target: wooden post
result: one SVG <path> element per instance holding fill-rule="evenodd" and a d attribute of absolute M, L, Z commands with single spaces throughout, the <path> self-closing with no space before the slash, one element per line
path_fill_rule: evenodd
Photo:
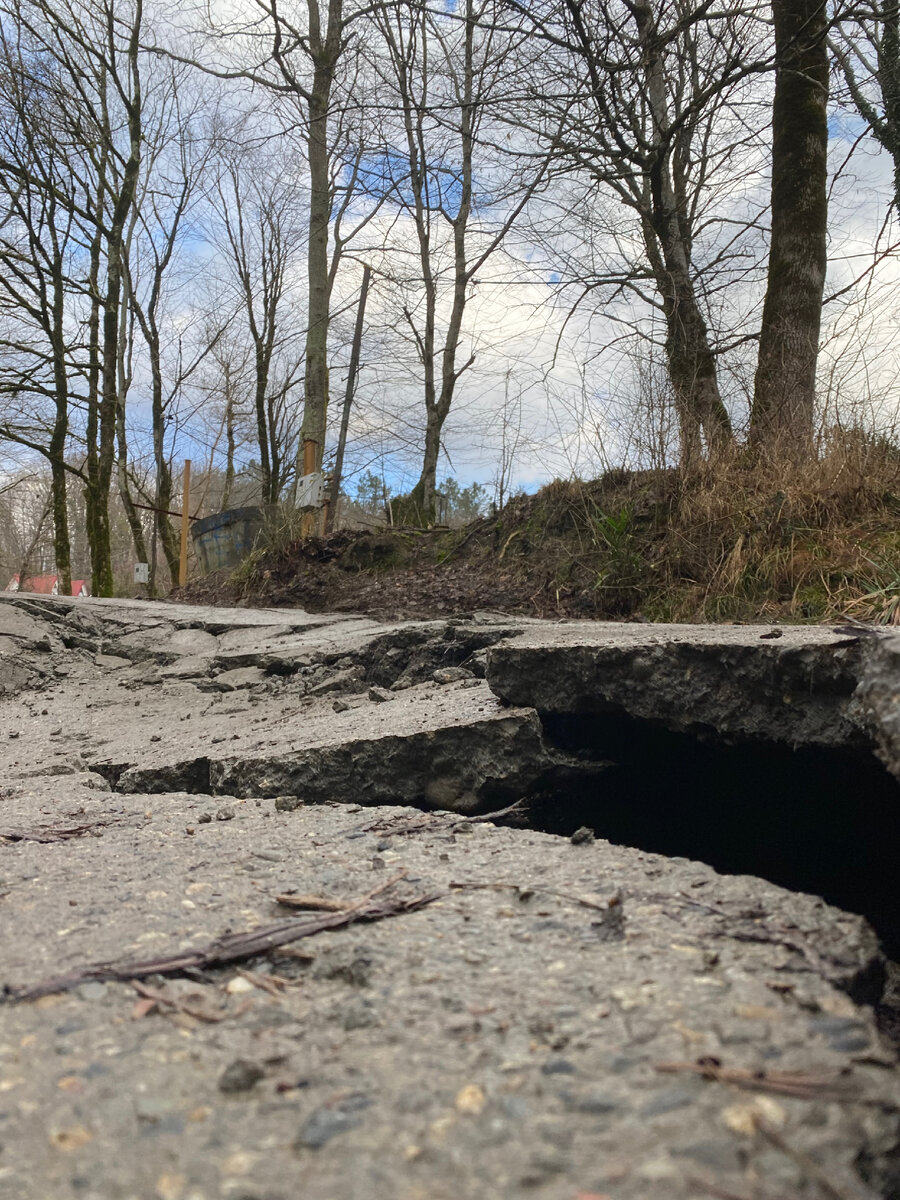
<path fill-rule="evenodd" d="M 181 545 L 179 575 L 179 586 L 183 588 L 187 581 L 187 565 L 188 543 L 189 514 L 190 479 L 191 460 L 185 460 L 184 465 L 183 488 L 183 499 L 181 521 Z"/>
<path fill-rule="evenodd" d="M 317 469 L 318 443 L 310 438 L 303 441 L 303 475 L 313 474 Z M 313 511 L 308 511 L 303 513 L 301 520 L 301 537 L 309 537 L 316 534 L 319 520 L 319 514 Z"/>
<path fill-rule="evenodd" d="M 365 311 L 371 273 L 371 267 L 365 263 L 358 305 L 340 429 L 329 499 L 326 510 L 325 521 L 325 533 L 331 533 L 337 513 L 342 475 L 343 462 L 350 415 L 358 373 Z"/>

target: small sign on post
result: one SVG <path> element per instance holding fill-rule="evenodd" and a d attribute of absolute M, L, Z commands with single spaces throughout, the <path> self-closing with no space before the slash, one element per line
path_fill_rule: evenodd
<path fill-rule="evenodd" d="M 311 472 L 300 477 L 298 482 L 297 505 L 301 510 L 316 509 L 321 508 L 325 501 L 325 479 L 322 472 Z"/>
<path fill-rule="evenodd" d="M 137 584 L 145 584 L 149 583 L 149 563 L 140 562 L 135 564 L 134 571 L 134 582 Z"/>

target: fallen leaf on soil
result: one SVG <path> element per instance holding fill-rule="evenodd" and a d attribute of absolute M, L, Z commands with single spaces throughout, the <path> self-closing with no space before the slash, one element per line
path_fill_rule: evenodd
<path fill-rule="evenodd" d="M 130 984 L 144 999 L 144 1003 L 149 1004 L 153 1007 L 147 1011 L 158 1009 L 162 1013 L 168 1013 L 183 1014 L 205 1023 L 217 1023 L 227 1018 L 230 1014 L 226 1012 L 212 1012 L 162 990 L 153 989 L 137 980 L 132 979 Z"/>

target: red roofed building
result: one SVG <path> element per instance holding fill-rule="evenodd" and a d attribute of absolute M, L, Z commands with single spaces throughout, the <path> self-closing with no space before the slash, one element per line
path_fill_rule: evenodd
<path fill-rule="evenodd" d="M 5 590 L 9 592 L 17 592 L 22 591 L 30 593 L 48 595 L 60 595 L 58 575 L 45 575 L 26 578 L 24 587 L 20 586 L 20 577 L 17 573 L 10 581 Z M 76 598 L 86 598 L 90 596 L 89 585 L 83 580 L 72 580 L 72 596 Z"/>

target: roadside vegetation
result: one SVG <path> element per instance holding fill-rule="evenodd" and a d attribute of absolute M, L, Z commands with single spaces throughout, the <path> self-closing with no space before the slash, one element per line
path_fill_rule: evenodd
<path fill-rule="evenodd" d="M 533 495 L 516 495 L 499 511 L 491 510 L 458 529 L 378 526 L 341 530 L 327 538 L 295 539 L 283 526 L 233 574 L 200 581 L 187 590 L 187 598 L 258 604 L 294 604 L 315 609 L 368 611 L 380 615 L 458 614 L 487 608 L 532 615 L 687 622 L 708 621 L 819 622 L 850 618 L 880 624 L 900 623 L 900 447 L 847 432 L 832 438 L 823 456 L 806 467 L 769 467 L 738 453 L 715 470 L 614 470 L 593 481 L 556 481 Z"/>

